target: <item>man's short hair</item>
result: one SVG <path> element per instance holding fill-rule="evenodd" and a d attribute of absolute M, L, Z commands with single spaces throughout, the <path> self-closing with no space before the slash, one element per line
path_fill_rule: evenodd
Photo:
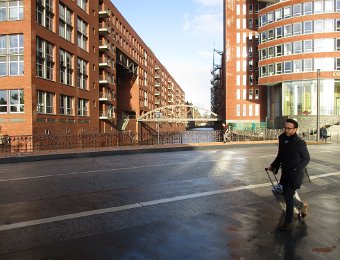
<path fill-rule="evenodd" d="M 298 122 L 296 120 L 288 118 L 286 121 L 286 123 L 292 123 L 294 126 L 294 128 L 298 128 Z"/>

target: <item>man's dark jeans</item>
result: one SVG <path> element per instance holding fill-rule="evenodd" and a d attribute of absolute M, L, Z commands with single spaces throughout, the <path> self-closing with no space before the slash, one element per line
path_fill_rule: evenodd
<path fill-rule="evenodd" d="M 296 189 L 295 189 L 289 185 L 284 185 L 283 188 L 283 194 L 286 204 L 286 211 L 285 222 L 290 223 L 291 223 L 293 219 L 294 209 L 294 205 L 301 209 L 302 207 L 303 209 L 303 203 L 300 201 L 295 199 L 295 197 L 294 197 Z"/>

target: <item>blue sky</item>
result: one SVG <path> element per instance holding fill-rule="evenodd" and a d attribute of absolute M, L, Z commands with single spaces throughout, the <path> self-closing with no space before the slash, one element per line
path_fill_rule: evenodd
<path fill-rule="evenodd" d="M 120 12 L 166 68 L 176 81 L 186 93 L 186 101 L 192 102 L 193 104 L 210 110 L 210 90 L 211 86 L 210 81 L 212 77 L 210 71 L 213 65 L 213 49 L 223 50 L 223 0 L 112 0 L 112 2 Z M 221 58 L 215 54 L 215 60 Z"/>

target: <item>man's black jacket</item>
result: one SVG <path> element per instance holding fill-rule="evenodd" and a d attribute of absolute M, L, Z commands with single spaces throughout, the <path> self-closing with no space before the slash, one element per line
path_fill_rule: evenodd
<path fill-rule="evenodd" d="M 305 141 L 301 139 L 295 134 L 289 137 L 284 133 L 279 136 L 279 148 L 278 153 L 276 158 L 271 165 L 273 168 L 278 169 L 281 165 L 282 169 L 282 173 L 280 181 L 280 184 L 285 185 L 291 185 L 295 189 L 299 189 L 303 181 L 304 175 L 304 169 L 310 161 L 310 157 Z"/>

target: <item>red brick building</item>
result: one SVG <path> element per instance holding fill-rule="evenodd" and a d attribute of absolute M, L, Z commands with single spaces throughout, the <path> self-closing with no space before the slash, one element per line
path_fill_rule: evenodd
<path fill-rule="evenodd" d="M 86 0 L 34 0 L 0 1 L 0 134 L 15 135 L 36 135 L 48 133 L 57 134 L 72 133 L 70 134 L 105 132 L 126 130 L 139 131 L 136 119 L 141 115 L 160 106 L 179 104 L 184 104 L 185 96 L 183 91 L 166 69 L 124 18 L 109 0 L 90 1 Z"/>
<path fill-rule="evenodd" d="M 232 123 L 236 125 L 255 125 L 261 122 L 265 122 L 272 127 L 281 127 L 284 119 L 288 117 L 293 117 L 306 124 L 314 123 L 317 112 L 317 87 L 319 83 L 320 99 L 320 115 L 326 120 L 339 119 L 340 111 L 340 60 L 339 56 L 340 46 L 340 0 L 325 0 L 313 1 L 301 0 L 297 1 L 261 0 L 238 0 L 230 1 L 224 0 L 224 55 L 222 61 L 222 81 L 221 86 L 226 98 L 224 119 L 226 123 Z"/>

